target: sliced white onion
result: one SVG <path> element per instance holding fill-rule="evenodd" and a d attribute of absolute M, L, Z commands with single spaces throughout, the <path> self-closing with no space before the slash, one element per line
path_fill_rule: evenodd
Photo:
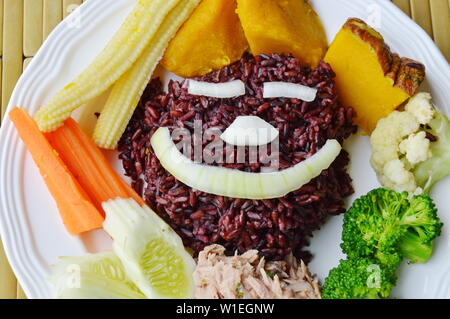
<path fill-rule="evenodd" d="M 188 93 L 194 95 L 206 96 L 210 97 L 219 98 L 231 98 L 241 96 L 246 94 L 245 84 L 240 80 L 236 80 L 228 82 L 222 83 L 217 83 L 203 82 L 192 80 L 188 80 Z"/>
<path fill-rule="evenodd" d="M 277 97 L 294 98 L 299 99 L 308 102 L 314 101 L 317 95 L 318 89 L 298 84 L 286 82 L 265 82 L 263 85 L 263 97 L 266 98 L 279 98 Z"/>
<path fill-rule="evenodd" d="M 235 120 L 225 131 L 221 136 L 222 140 L 231 145 L 240 146 L 260 146 L 269 144 L 277 138 L 279 134 L 279 131 L 269 123 L 257 116 L 238 116 Z"/>
<path fill-rule="evenodd" d="M 341 151 L 341 146 L 337 140 L 329 140 L 315 155 L 292 167 L 284 170 L 270 173 L 252 173 L 226 168 L 195 163 L 181 153 L 172 140 L 169 129 L 164 127 L 157 130 L 151 138 L 151 144 L 156 155 L 163 167 L 177 179 L 192 188 L 200 191 L 221 196 L 256 200 L 277 198 L 282 197 L 308 183 L 314 178 L 320 175 L 323 170 L 328 168 L 334 161 Z"/>

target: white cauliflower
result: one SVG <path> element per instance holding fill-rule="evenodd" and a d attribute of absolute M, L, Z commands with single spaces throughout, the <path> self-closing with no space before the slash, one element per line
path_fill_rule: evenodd
<path fill-rule="evenodd" d="M 434 118 L 436 113 L 431 101 L 431 95 L 427 93 L 420 93 L 411 98 L 403 112 L 395 111 L 386 118 L 380 120 L 371 136 L 372 155 L 371 162 L 381 184 L 385 187 L 399 192 L 406 191 L 413 193 L 420 193 L 422 189 L 417 184 L 412 169 L 418 164 L 427 160 L 432 156 L 430 148 L 430 140 L 427 139 L 425 131 L 421 130 L 421 125 L 429 124 Z"/>
<path fill-rule="evenodd" d="M 386 163 L 383 168 L 382 183 L 388 188 L 400 192 L 406 191 L 411 192 L 417 192 L 417 187 L 414 176 L 410 171 L 406 169 L 404 163 L 400 159 L 396 159 Z"/>
<path fill-rule="evenodd" d="M 434 108 L 431 102 L 432 98 L 430 93 L 419 93 L 412 97 L 405 107 L 406 111 L 412 114 L 416 117 L 420 124 L 424 125 L 430 123 L 436 113 Z"/>
<path fill-rule="evenodd" d="M 399 146 L 401 154 L 405 154 L 407 160 L 410 164 L 415 165 L 421 162 L 425 161 L 431 157 L 430 144 L 430 140 L 426 138 L 426 132 L 422 131 L 415 134 L 411 134 L 408 138 L 402 141 Z"/>
<path fill-rule="evenodd" d="M 376 172 L 382 174 L 384 166 L 391 161 L 399 159 L 399 146 L 403 139 L 413 133 L 417 132 L 420 127 L 420 125 L 415 117 L 409 113 L 394 111 L 391 115 L 379 121 L 377 127 L 373 132 L 371 136 L 372 156 L 371 163 Z"/>

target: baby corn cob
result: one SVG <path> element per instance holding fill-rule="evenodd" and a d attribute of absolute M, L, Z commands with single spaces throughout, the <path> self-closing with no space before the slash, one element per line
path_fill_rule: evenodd
<path fill-rule="evenodd" d="M 161 25 L 170 11 L 183 0 L 140 0 L 132 12 L 103 50 L 87 68 L 69 84 L 55 95 L 52 99 L 37 112 L 35 118 L 42 131 L 51 131 L 63 125 L 63 121 L 69 117 L 72 111 L 89 100 L 103 93 L 127 71 L 140 56 Z"/>
<path fill-rule="evenodd" d="M 114 85 L 111 93 L 98 121 L 95 129 L 93 138 L 97 145 L 103 148 L 110 149 L 116 148 L 118 142 L 132 116 L 141 96 L 153 73 L 157 65 L 161 59 L 170 41 L 184 22 L 190 15 L 201 0 L 185 0 L 174 8 L 169 14 L 141 56 L 129 71 L 127 71 Z"/>

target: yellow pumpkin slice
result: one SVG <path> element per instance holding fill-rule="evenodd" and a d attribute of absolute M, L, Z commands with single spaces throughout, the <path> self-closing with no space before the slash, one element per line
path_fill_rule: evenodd
<path fill-rule="evenodd" d="M 188 20 L 186 21 L 170 44 L 161 63 L 168 70 L 180 76 L 189 78 L 206 74 L 212 71 L 220 69 L 240 59 L 244 52 L 248 49 L 248 45 L 238 17 L 236 13 L 236 0 L 203 0 L 196 9 Z"/>
<path fill-rule="evenodd" d="M 415 94 L 425 77 L 425 67 L 420 63 L 407 58 L 401 58 L 398 54 L 392 53 L 389 47 L 384 41 L 382 35 L 361 20 L 352 18 L 347 21 L 335 38 L 324 59 L 332 67 L 336 74 L 336 83 L 341 100 L 344 105 L 353 107 L 357 112 L 356 124 L 369 134 L 374 130 L 379 119 L 386 117 L 411 96 Z"/>
<path fill-rule="evenodd" d="M 319 17 L 306 0 L 238 0 L 238 14 L 240 19 L 251 50 L 254 55 L 275 53 L 284 54 L 292 54 L 304 64 L 315 67 L 324 56 L 326 52 L 328 45 L 325 32 Z"/>

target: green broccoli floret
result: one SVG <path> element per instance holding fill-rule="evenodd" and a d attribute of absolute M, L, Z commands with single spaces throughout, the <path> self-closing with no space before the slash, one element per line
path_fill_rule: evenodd
<path fill-rule="evenodd" d="M 415 196 L 409 201 L 410 205 L 406 211 L 402 212 L 399 224 L 402 228 L 407 227 L 408 231 L 415 233 L 419 237 L 421 242 L 426 243 L 432 241 L 440 235 L 443 224 L 441 223 L 437 214 L 437 209 L 432 199 L 426 195 L 422 195 L 418 196 Z"/>
<path fill-rule="evenodd" d="M 400 250 L 403 256 L 409 259 L 411 263 L 424 263 L 430 259 L 433 250 L 433 246 L 431 241 L 427 242 L 423 242 L 420 237 L 416 234 L 410 231 L 408 231 L 402 238 L 399 245 Z"/>
<path fill-rule="evenodd" d="M 437 112 L 436 116 L 431 121 L 425 130 L 437 138 L 437 141 L 432 142 L 430 148 L 431 146 L 432 157 L 416 166 L 413 172 L 417 185 L 423 188 L 426 194 L 428 193 L 434 184 L 450 174 L 450 120 L 441 112 Z"/>
<path fill-rule="evenodd" d="M 387 275 L 392 281 L 396 281 L 397 279 L 397 271 L 403 259 L 402 255 L 401 254 L 396 252 L 392 252 L 386 253 L 387 252 L 377 252 L 376 256 L 374 257 L 377 262 L 385 269 Z M 357 257 L 360 258 L 362 257 Z"/>
<path fill-rule="evenodd" d="M 400 223 L 403 226 L 409 227 L 400 240 L 399 245 L 399 249 L 402 255 L 407 258 L 413 263 L 423 263 L 429 260 L 432 254 L 433 249 L 433 245 L 432 241 L 440 235 L 443 224 L 440 221 L 437 215 L 437 210 L 432 200 L 429 196 L 422 195 L 413 197 L 410 201 L 410 206 L 407 211 L 403 214 Z"/>
<path fill-rule="evenodd" d="M 360 198 L 355 201 L 344 217 L 344 222 L 341 248 L 350 258 L 369 257 L 373 258 L 377 255 L 389 256 L 397 253 L 396 245 L 403 233 L 397 230 L 398 216 L 399 212 L 405 210 L 408 206 L 407 195 L 383 189 L 377 189 Z"/>
<path fill-rule="evenodd" d="M 398 193 L 394 191 L 383 189 L 376 189 L 355 201 L 344 217 L 341 249 L 348 255 L 348 260 L 341 260 L 339 266 L 330 271 L 322 289 L 323 298 L 332 299 L 381 299 L 389 297 L 391 289 L 395 286 L 397 279 L 397 270 L 404 256 L 414 262 L 426 262 L 432 254 L 432 241 L 440 235 L 442 224 L 437 215 L 437 210 L 431 198 L 425 195 L 411 197 L 408 193 Z"/>
<path fill-rule="evenodd" d="M 369 258 L 356 258 L 358 259 L 341 260 L 339 266 L 331 270 L 322 288 L 322 299 L 385 299 L 389 298 L 390 292 L 395 285 L 397 278 L 394 272 L 373 260 Z"/>
<path fill-rule="evenodd" d="M 385 266 L 396 266 L 397 254 L 410 259 L 414 262 L 426 262 L 431 255 L 433 239 L 440 235 L 442 224 L 437 215 L 437 211 L 433 202 L 428 195 L 415 196 L 410 199 L 408 193 L 398 193 L 394 191 L 383 189 L 377 189 L 356 200 L 344 217 L 341 249 L 351 258 L 367 257 L 376 259 Z M 416 252 L 414 247 L 418 248 Z"/>

